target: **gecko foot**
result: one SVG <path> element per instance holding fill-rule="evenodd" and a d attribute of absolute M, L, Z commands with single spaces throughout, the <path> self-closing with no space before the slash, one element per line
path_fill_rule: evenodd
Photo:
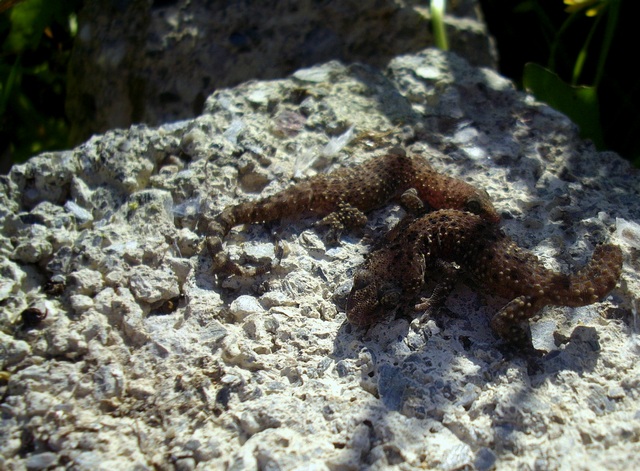
<path fill-rule="evenodd" d="M 331 213 L 315 224 L 319 226 L 325 225 L 330 227 L 325 237 L 326 242 L 330 245 L 336 245 L 342 233 L 346 229 L 351 229 L 362 228 L 366 225 L 367 219 L 365 214 L 356 207 L 342 201 L 338 205 L 338 210 Z"/>

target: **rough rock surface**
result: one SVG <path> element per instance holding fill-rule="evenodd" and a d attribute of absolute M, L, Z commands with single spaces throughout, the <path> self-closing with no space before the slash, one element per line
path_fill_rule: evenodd
<path fill-rule="evenodd" d="M 594 151 L 567 118 L 515 90 L 511 83 L 489 70 L 475 68 L 453 55 L 431 50 L 394 59 L 383 73 L 366 66 L 329 63 L 294 73 L 290 79 L 248 83 L 212 94 L 201 117 L 152 128 L 137 126 L 96 136 L 72 151 L 41 155 L 0 179 L 1 402 L 0 469 L 303 469 L 329 470 L 366 469 L 629 469 L 640 466 L 640 370 L 636 312 L 640 282 L 640 207 L 638 174 L 614 153 Z M 395 206 L 371 213 L 365 234 L 345 234 L 338 246 L 327 246 L 311 218 L 233 230 L 225 247 L 241 263 L 260 263 L 283 251 L 282 262 L 270 273 L 252 280 L 228 278 L 220 286 L 210 272 L 210 260 L 200 251 L 199 214 L 284 188 L 293 179 L 361 161 L 399 143 L 429 156 L 435 168 L 486 188 L 503 217 L 503 229 L 554 269 L 569 270 L 587 261 L 596 243 L 607 240 L 622 246 L 626 259 L 620 284 L 604 302 L 578 309 L 548 308 L 532 326 L 535 345 L 549 354 L 536 361 L 503 350 L 488 323 L 501 301 L 458 285 L 443 312 L 421 329 L 405 317 L 359 331 L 346 324 L 343 306 L 353 272 L 372 240 L 402 215 Z"/>
<path fill-rule="evenodd" d="M 263 0 L 259 2 L 216 2 L 192 0 L 153 1 L 149 0 L 93 0 L 85 4 L 79 16 L 79 31 L 74 44 L 70 67 L 66 106 L 75 138 L 83 141 L 95 133 L 139 123 L 157 125 L 201 114 L 206 97 L 215 90 L 236 85 L 247 80 L 281 78 L 300 68 L 333 60 L 364 63 L 383 68 L 395 56 L 421 50 L 434 44 L 427 1 L 418 0 L 381 0 L 374 2 L 355 0 L 326 0 L 321 2 L 304 0 Z M 496 53 L 481 17 L 478 0 L 449 1 L 445 19 L 451 49 L 477 65 L 496 67 Z"/>

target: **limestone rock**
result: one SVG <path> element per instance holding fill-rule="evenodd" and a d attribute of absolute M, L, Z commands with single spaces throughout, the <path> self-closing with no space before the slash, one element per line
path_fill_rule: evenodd
<path fill-rule="evenodd" d="M 585 469 L 629 469 L 640 466 L 640 423 L 636 419 L 640 392 L 637 329 L 640 206 L 638 173 L 613 152 L 597 152 L 566 117 L 514 89 L 512 84 L 489 69 L 478 69 L 453 54 L 429 50 L 393 58 L 381 71 L 369 65 L 328 62 L 296 71 L 291 78 L 249 82 L 213 93 L 205 102 L 202 116 L 153 128 L 138 125 L 97 135 L 73 150 L 36 157 L 0 179 L 0 292 L 3 309 L 0 317 L 2 424 L 0 428 L 0 468 L 33 469 L 61 466 L 83 469 L 403 469 Z M 345 324 L 344 300 L 355 271 L 375 239 L 403 215 L 395 205 L 370 213 L 365 230 L 344 233 L 336 247 L 324 242 L 325 231 L 312 217 L 234 228 L 225 240 L 225 250 L 240 264 L 274 263 L 272 271 L 252 279 L 231 277 L 219 283 L 204 248 L 200 214 L 281 190 L 299 178 L 364 161 L 398 144 L 425 155 L 436 169 L 486 189 L 503 218 L 502 229 L 553 268 L 568 271 L 585 262 L 598 242 L 611 241 L 622 246 L 626 260 L 620 284 L 604 302 L 578 309 L 549 308 L 532 324 L 537 347 L 549 352 L 536 362 L 503 350 L 488 321 L 504 301 L 459 284 L 442 311 L 418 329 L 410 314 L 360 331 Z M 50 315 L 39 325 L 26 329 L 19 324 L 22 309 L 46 301 Z M 44 285 L 54 275 L 67 283 L 60 294 L 45 294 Z M 118 47 L 106 44 L 105 58 L 118 61 Z"/>
<path fill-rule="evenodd" d="M 197 116 L 202 111 L 205 100 L 213 91 L 252 79 L 266 80 L 286 76 L 301 68 L 335 59 L 383 67 L 396 55 L 419 50 L 434 44 L 428 2 L 416 0 L 386 0 L 375 2 L 362 2 L 358 0 L 335 0 L 316 2 L 293 0 L 274 0 L 244 3 L 214 3 L 186 0 L 166 2 L 94 0 L 85 4 L 79 15 L 79 31 L 72 51 L 66 106 L 76 140 L 83 140 L 95 133 L 142 122 L 153 126 Z M 445 18 L 451 49 L 478 65 L 496 67 L 497 55 L 482 18 L 478 0 L 447 2 L 448 9 Z M 246 98 L 256 106 L 264 106 L 277 97 L 256 89 Z"/>

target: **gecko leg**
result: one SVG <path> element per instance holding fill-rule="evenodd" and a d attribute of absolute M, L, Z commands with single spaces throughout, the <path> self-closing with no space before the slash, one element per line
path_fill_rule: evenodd
<path fill-rule="evenodd" d="M 491 327 L 503 340 L 510 344 L 533 349 L 530 327 L 528 321 L 531 318 L 545 305 L 531 296 L 520 296 L 511 301 L 507 305 L 494 315 L 491 321 Z"/>
<path fill-rule="evenodd" d="M 439 260 L 436 263 L 436 268 L 432 271 L 438 274 L 439 280 L 430 297 L 428 298 L 421 298 L 419 303 L 415 305 L 415 311 L 425 311 L 420 318 L 420 323 L 424 323 L 431 312 L 441 307 L 444 303 L 449 295 L 452 291 L 459 276 L 459 269 L 453 264 Z M 432 272 L 431 277 L 434 277 Z"/>
<path fill-rule="evenodd" d="M 378 238 L 372 247 L 372 251 L 376 250 L 387 244 L 391 243 L 405 232 L 406 228 L 415 221 L 415 219 L 426 211 L 425 205 L 418 196 L 415 188 L 412 188 L 405 191 L 400 198 L 400 206 L 406 211 L 406 215 L 393 227 L 385 234 L 381 237 Z"/>
<path fill-rule="evenodd" d="M 348 203 L 340 202 L 338 206 L 338 210 L 328 215 L 318 222 L 317 225 L 328 225 L 329 229 L 325 238 L 330 245 L 335 245 L 340 237 L 344 229 L 361 228 L 365 226 L 367 221 L 366 215 L 362 211 Z"/>

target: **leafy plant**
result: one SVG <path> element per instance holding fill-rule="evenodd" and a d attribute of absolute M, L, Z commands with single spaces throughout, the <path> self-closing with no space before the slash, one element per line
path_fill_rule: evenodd
<path fill-rule="evenodd" d="M 628 63 L 633 60 L 633 52 L 628 46 L 635 43 L 635 19 L 633 3 L 620 0 L 563 0 L 520 0 L 516 2 L 504 2 L 500 0 L 481 0 L 490 31 L 496 37 L 500 58 L 500 70 L 538 98 L 571 117 L 580 127 L 582 136 L 593 140 L 598 148 L 615 150 L 640 167 L 640 142 L 636 137 L 640 129 L 640 86 Z"/>
<path fill-rule="evenodd" d="M 22 2 L 12 1 L 0 3 L 0 38 L 2 42 L 0 53 L 0 154 L 3 172 L 7 170 L 11 162 L 21 161 L 39 152 L 67 147 L 68 124 L 64 116 L 64 99 L 66 79 L 66 68 L 76 30 L 76 14 L 82 0 L 53 1 L 49 0 L 26 0 Z"/>
<path fill-rule="evenodd" d="M 605 145 L 600 118 L 600 111 L 598 95 L 598 86 L 602 79 L 609 50 L 615 33 L 619 12 L 619 0 L 564 0 L 565 4 L 569 5 L 566 11 L 570 14 L 555 34 L 551 45 L 548 63 L 546 68 L 534 63 L 525 64 L 523 79 L 523 86 L 538 98 L 569 116 L 580 128 L 582 137 L 590 138 L 601 150 Z M 557 63 L 561 54 L 565 56 L 563 37 L 567 33 L 574 22 L 582 20 L 583 17 L 592 19 L 592 24 L 575 58 L 570 82 L 565 81 L 557 72 Z M 593 48 L 598 54 L 594 75 L 588 84 L 580 85 L 580 79 L 584 76 L 585 65 Z M 593 40 L 603 17 L 607 18 L 605 31 L 601 36 L 601 42 L 596 49 L 593 45 Z"/>

